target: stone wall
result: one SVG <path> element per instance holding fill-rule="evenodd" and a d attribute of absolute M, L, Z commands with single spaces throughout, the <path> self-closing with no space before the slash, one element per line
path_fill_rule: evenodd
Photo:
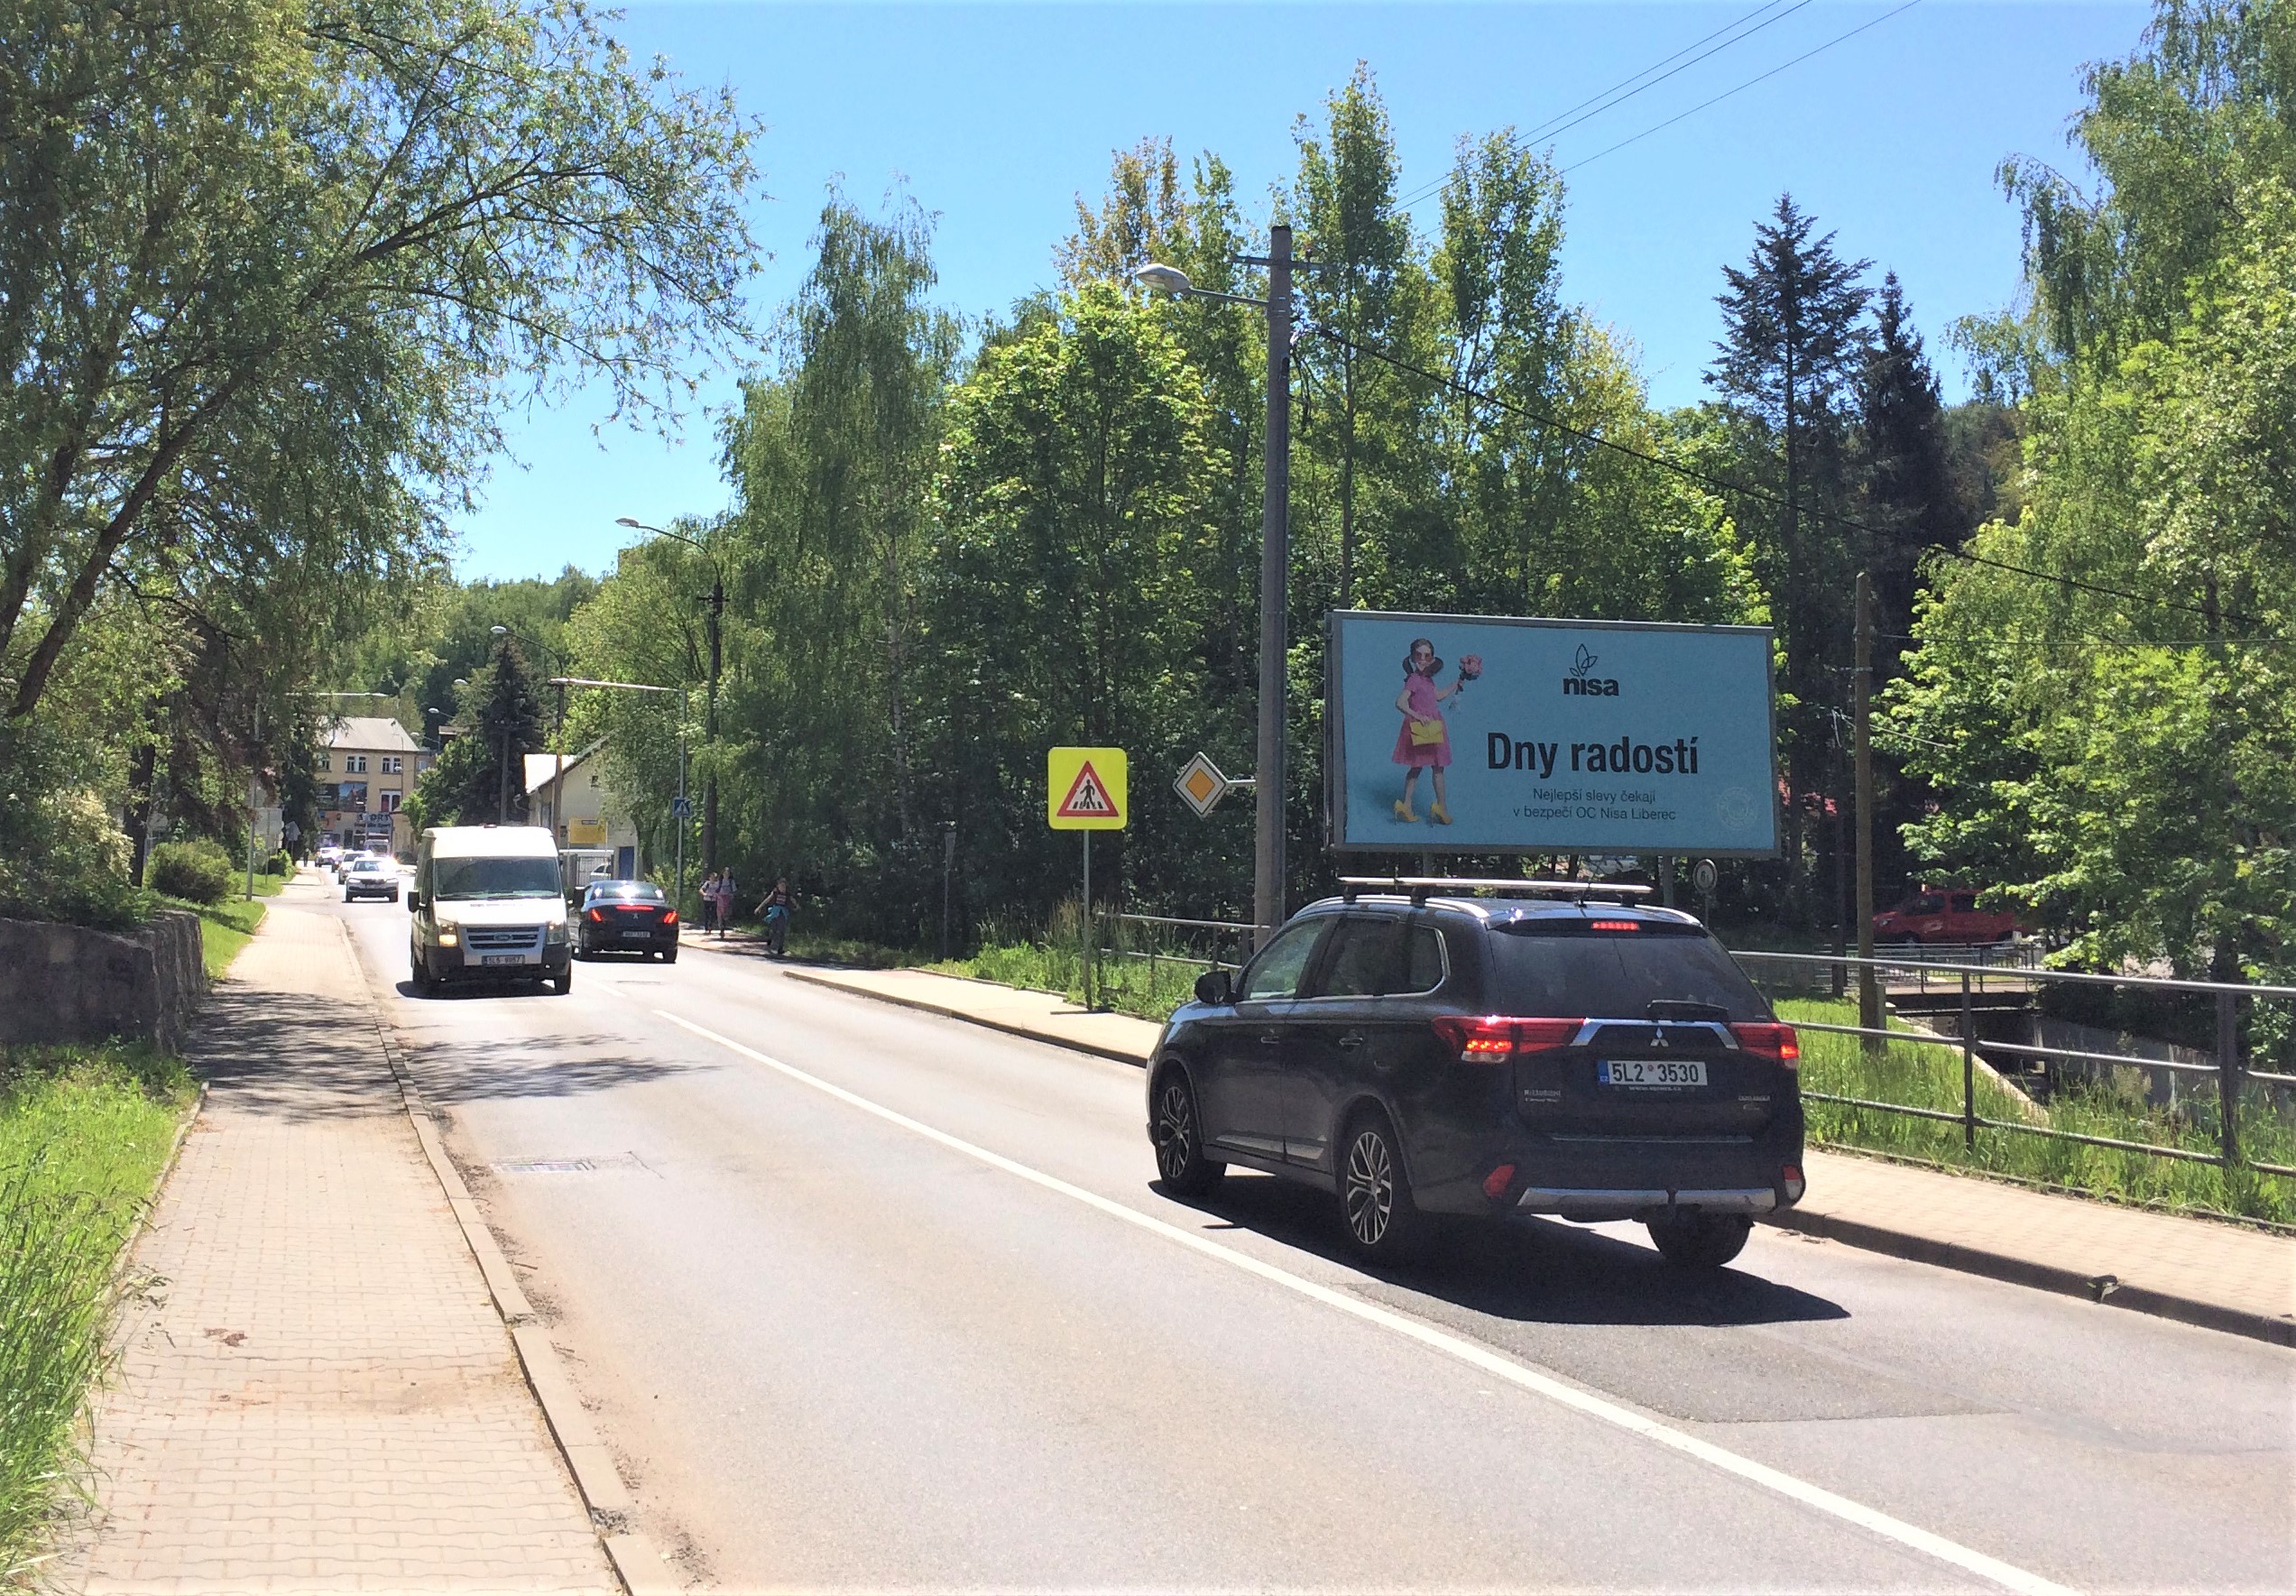
<path fill-rule="evenodd" d="M 207 992 L 198 918 L 187 910 L 162 911 L 139 932 L 119 934 L 47 922 L 0 919 L 0 1042 L 44 1043 L 83 1042 L 115 1036 L 150 1041 L 170 1054 L 182 1051 L 197 1006 Z"/>

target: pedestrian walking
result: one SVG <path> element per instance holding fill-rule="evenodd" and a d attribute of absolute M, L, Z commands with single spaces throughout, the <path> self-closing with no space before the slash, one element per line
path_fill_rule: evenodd
<path fill-rule="evenodd" d="M 716 935 L 722 941 L 726 936 L 735 902 L 736 884 L 734 872 L 729 865 L 717 878 L 717 892 Z"/>
<path fill-rule="evenodd" d="M 756 911 L 763 916 L 767 949 L 770 955 L 779 956 L 784 952 L 792 901 L 788 877 L 778 878 L 775 884 L 760 902 Z"/>
<path fill-rule="evenodd" d="M 719 915 L 719 892 L 720 878 L 716 872 L 711 872 L 705 880 L 700 889 L 704 936 L 709 934 L 717 925 Z"/>

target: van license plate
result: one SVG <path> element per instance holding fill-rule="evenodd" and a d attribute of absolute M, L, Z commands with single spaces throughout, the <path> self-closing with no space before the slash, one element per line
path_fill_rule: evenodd
<path fill-rule="evenodd" d="M 1676 1088 L 1701 1087 L 1707 1085 L 1706 1061 L 1695 1059 L 1645 1059 L 1637 1060 L 1597 1060 L 1598 1083 L 1611 1086 Z"/>
<path fill-rule="evenodd" d="M 522 964 L 530 962 L 528 955 L 518 954 L 495 954 L 483 955 L 482 962 L 484 966 L 503 966 Z"/>

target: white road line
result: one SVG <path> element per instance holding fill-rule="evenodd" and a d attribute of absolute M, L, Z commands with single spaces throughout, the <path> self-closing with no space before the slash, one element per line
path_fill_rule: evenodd
<path fill-rule="evenodd" d="M 1468 1340 L 1313 1281 L 945 1132 L 664 1010 L 652 1011 L 671 1023 L 866 1112 L 966 1156 L 1327 1306 L 1391 1331 L 1543 1398 L 1723 1471 L 1788 1499 L 2024 1596 L 2073 1596 L 2072 1590 L 1554 1379 Z"/>

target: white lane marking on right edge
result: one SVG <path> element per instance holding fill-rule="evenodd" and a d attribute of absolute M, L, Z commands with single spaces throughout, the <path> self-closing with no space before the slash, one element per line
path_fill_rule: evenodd
<path fill-rule="evenodd" d="M 1786 1498 L 2025 1596 L 2077 1596 L 2072 1590 L 1554 1379 L 1470 1341 L 1314 1282 L 943 1131 L 664 1010 L 654 1009 L 659 1018 L 868 1113 L 970 1158 L 1308 1298 L 1397 1333 L 1552 1401 L 1717 1468 Z"/>

